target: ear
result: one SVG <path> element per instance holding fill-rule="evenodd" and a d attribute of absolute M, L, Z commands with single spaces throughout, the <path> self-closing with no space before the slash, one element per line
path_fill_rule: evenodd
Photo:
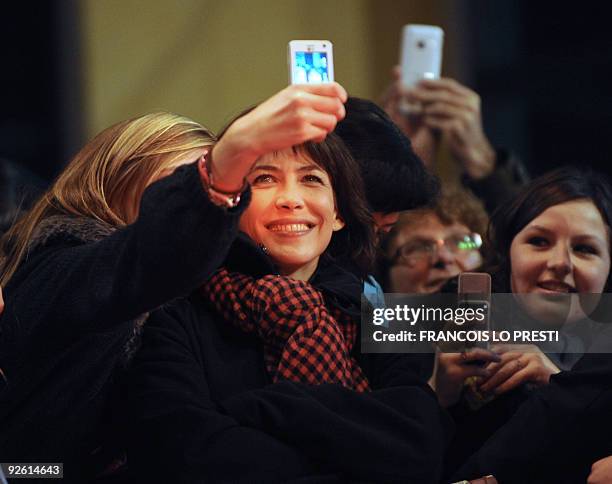
<path fill-rule="evenodd" d="M 333 224 L 333 231 L 338 231 L 345 227 L 345 223 L 337 213 Z"/>

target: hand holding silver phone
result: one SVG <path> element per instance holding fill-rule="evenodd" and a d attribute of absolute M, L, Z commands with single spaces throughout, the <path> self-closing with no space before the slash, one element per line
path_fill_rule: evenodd
<path fill-rule="evenodd" d="M 478 322 L 476 325 L 478 329 L 489 332 L 491 328 L 490 324 L 491 304 L 491 277 L 488 273 L 464 272 L 459 275 L 458 288 L 458 301 L 459 307 L 469 308 L 478 313 L 484 315 L 483 320 Z M 475 346 L 489 350 L 489 340 L 478 342 Z"/>

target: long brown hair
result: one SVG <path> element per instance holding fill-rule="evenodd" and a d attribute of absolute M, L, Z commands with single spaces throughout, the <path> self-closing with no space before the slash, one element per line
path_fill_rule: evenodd
<path fill-rule="evenodd" d="M 132 222 L 133 216 L 130 212 L 128 200 L 137 206 L 147 185 L 175 166 L 177 161 L 190 151 L 210 146 L 215 143 L 215 137 L 208 129 L 185 117 L 170 113 L 160 112 L 145 115 L 117 123 L 98 134 L 79 151 L 40 200 L 5 234 L 0 243 L 2 254 L 0 273 L 0 285 L 4 288 L 26 255 L 29 242 L 38 224 L 50 215 L 61 214 L 92 218 L 119 228 Z"/>
<path fill-rule="evenodd" d="M 333 233 L 327 252 L 331 255 L 337 257 L 348 256 L 362 272 L 364 276 L 371 272 L 375 257 L 375 245 L 374 222 L 366 201 L 365 192 L 358 165 L 338 135 L 331 133 L 326 136 L 324 141 L 317 143 L 310 141 L 295 147 L 294 150 L 303 152 L 326 171 L 330 177 L 339 215 L 345 224 L 343 229 Z"/>

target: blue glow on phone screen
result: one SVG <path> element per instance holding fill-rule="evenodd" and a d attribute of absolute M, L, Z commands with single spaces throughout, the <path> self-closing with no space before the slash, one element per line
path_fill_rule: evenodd
<path fill-rule="evenodd" d="M 329 82 L 327 53 L 323 52 L 306 52 L 300 51 L 295 54 L 296 64 L 294 70 L 294 83 L 324 83 Z"/>

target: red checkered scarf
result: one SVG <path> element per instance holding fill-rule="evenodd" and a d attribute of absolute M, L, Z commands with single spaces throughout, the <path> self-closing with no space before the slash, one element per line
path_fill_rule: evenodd
<path fill-rule="evenodd" d="M 223 317 L 245 332 L 257 334 L 264 344 L 264 356 L 266 367 L 275 382 L 284 379 L 310 384 L 337 383 L 360 392 L 369 391 L 369 384 L 359 365 L 350 354 L 357 337 L 357 325 L 350 317 L 339 310 L 330 310 L 326 307 L 322 294 L 306 282 L 276 275 L 267 275 L 258 279 L 239 273 L 230 273 L 223 267 L 202 287 L 203 294 Z"/>

